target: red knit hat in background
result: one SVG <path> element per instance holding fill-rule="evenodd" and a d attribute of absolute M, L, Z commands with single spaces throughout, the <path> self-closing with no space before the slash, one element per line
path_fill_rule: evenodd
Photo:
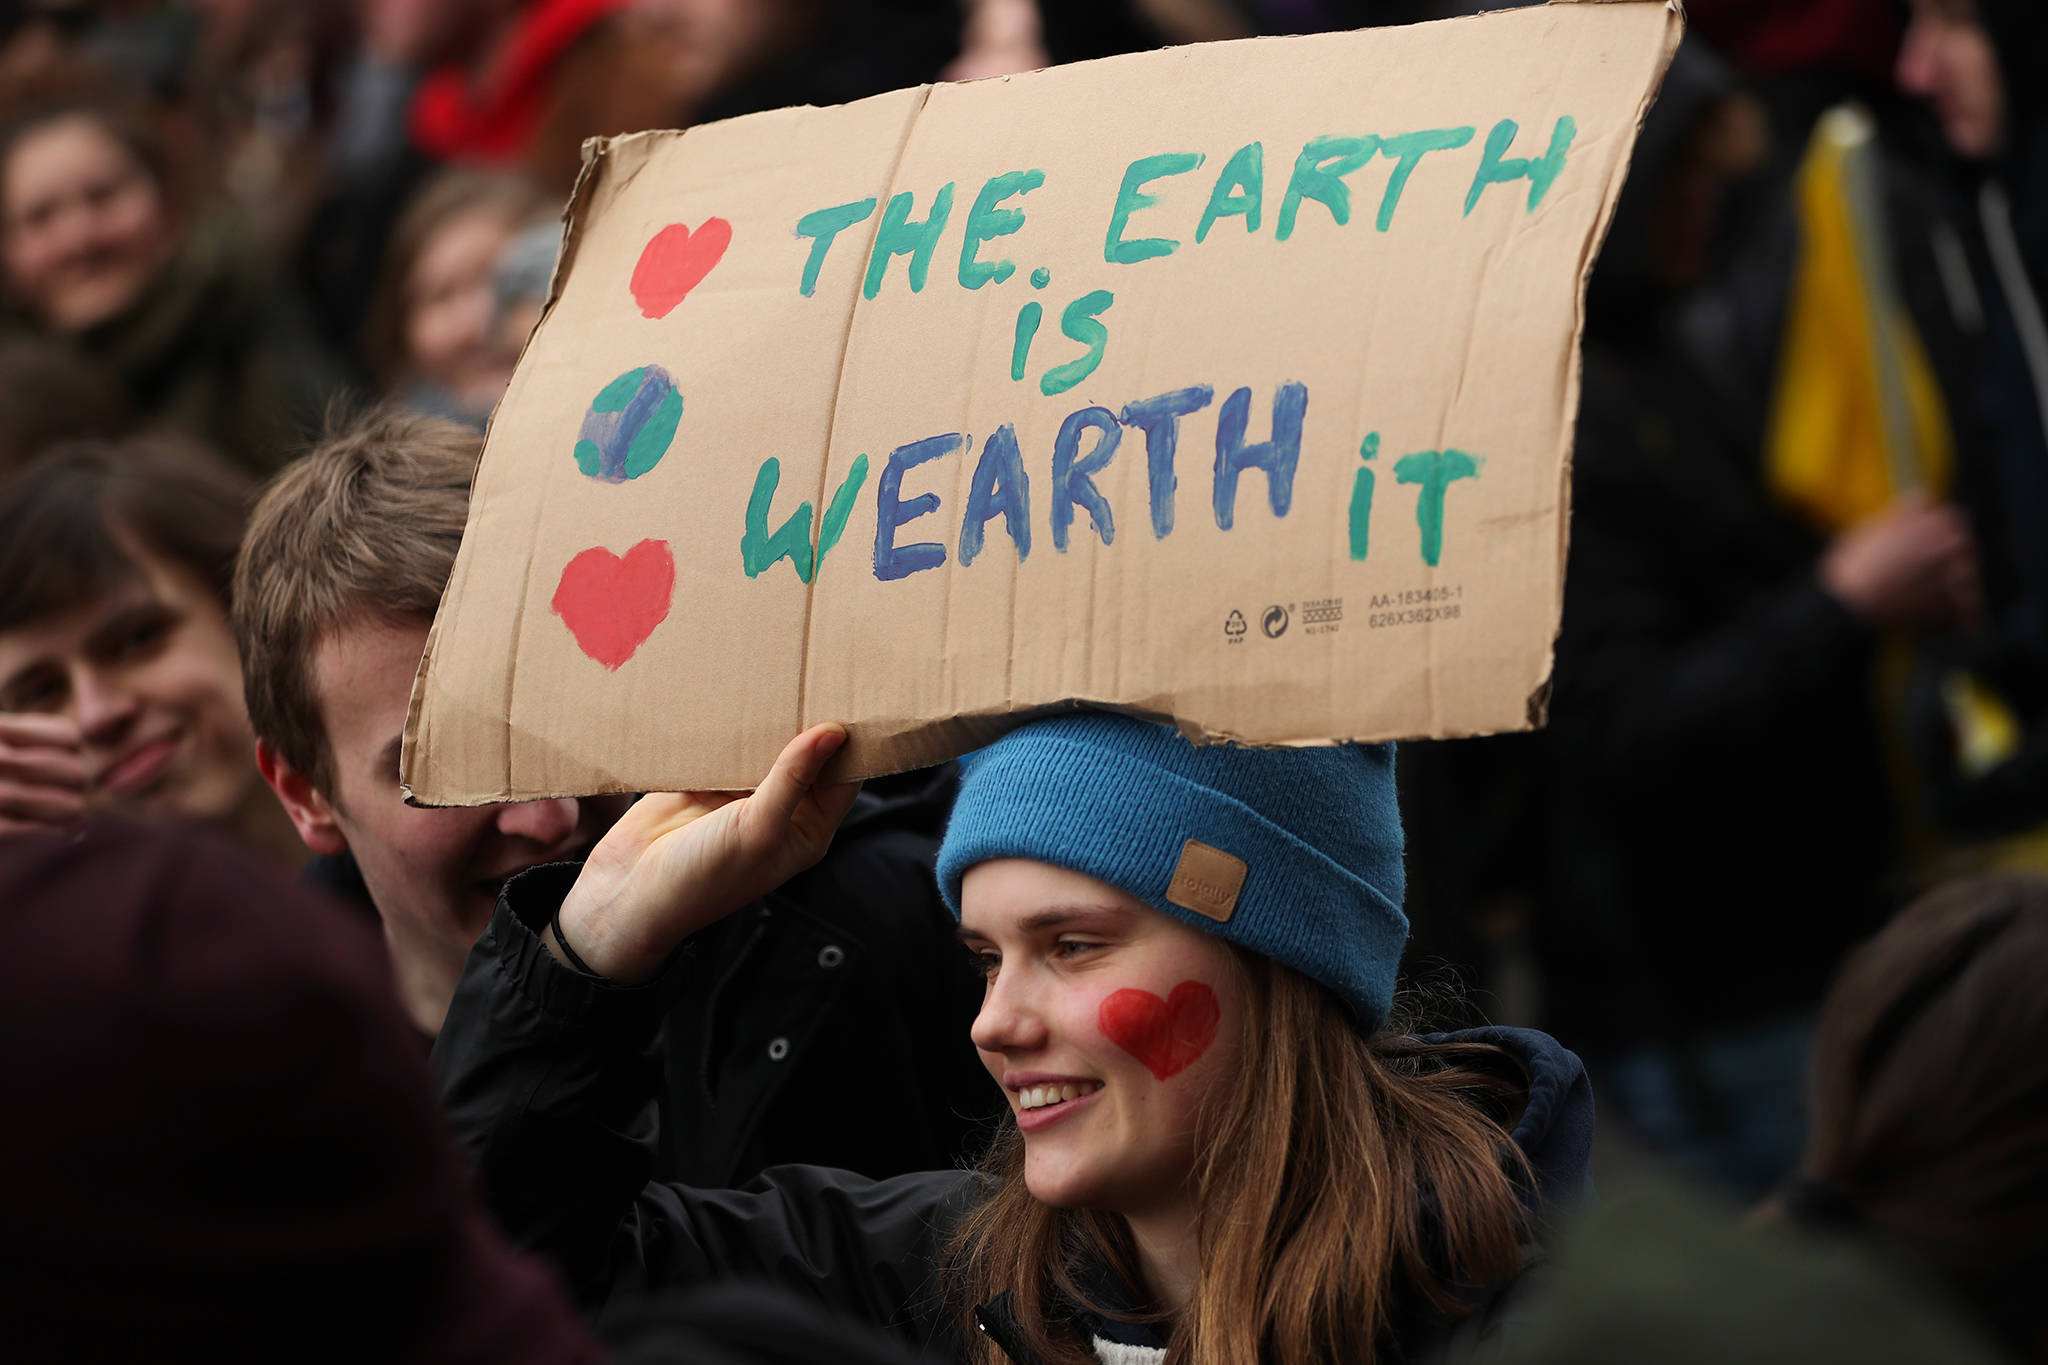
<path fill-rule="evenodd" d="M 420 150 L 436 159 L 504 165 L 519 160 L 532 145 L 545 118 L 561 59 L 571 46 L 604 19 L 626 6 L 631 0 L 532 0 L 520 14 L 503 56 L 482 86 L 472 86 L 468 69 L 455 65 L 443 66 L 426 76 L 414 98 L 409 119 L 411 136 Z"/>

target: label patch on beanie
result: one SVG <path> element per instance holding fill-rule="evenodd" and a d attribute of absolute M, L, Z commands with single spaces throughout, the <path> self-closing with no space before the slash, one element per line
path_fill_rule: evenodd
<path fill-rule="evenodd" d="M 1227 922 L 1232 916 L 1248 873 L 1248 865 L 1242 859 L 1195 839 L 1188 839 L 1185 844 L 1165 897 L 1170 903 L 1220 922 Z"/>

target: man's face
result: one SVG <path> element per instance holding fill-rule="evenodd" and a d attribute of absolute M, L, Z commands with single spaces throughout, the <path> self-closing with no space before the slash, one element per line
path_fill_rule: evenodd
<path fill-rule="evenodd" d="M 323 853 L 351 851 L 382 919 L 409 1008 L 423 1027 L 436 1028 L 466 956 L 492 914 L 499 890 L 508 878 L 526 868 L 583 854 L 622 812 L 627 798 L 565 799 L 426 810 L 405 805 L 398 778 L 401 740 L 413 678 L 425 646 L 427 624 L 362 621 L 329 634 L 314 652 L 311 676 L 325 725 L 332 766 L 330 790 L 321 795 L 266 755 L 265 768 L 308 845 Z"/>
<path fill-rule="evenodd" d="M 2005 95 L 1995 51 L 1971 0 L 1915 0 L 1894 72 L 1901 89 L 1927 101 L 1932 107 L 1953 150 L 1966 157 L 1981 159 L 1997 154 L 2004 141 Z"/>

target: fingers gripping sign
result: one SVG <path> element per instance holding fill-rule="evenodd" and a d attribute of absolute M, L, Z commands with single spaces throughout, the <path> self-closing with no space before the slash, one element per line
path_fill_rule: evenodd
<path fill-rule="evenodd" d="M 818 862 L 858 793 L 859 783 L 819 784 L 825 765 L 846 741 L 845 728 L 829 723 L 810 728 L 787 745 L 758 789 L 751 793 L 709 792 L 649 794 L 634 805 L 594 850 L 562 906 L 558 928 L 584 966 L 614 981 L 628 985 L 652 978 L 682 941 Z M 564 962 L 563 945 L 548 935 L 548 950 Z"/>

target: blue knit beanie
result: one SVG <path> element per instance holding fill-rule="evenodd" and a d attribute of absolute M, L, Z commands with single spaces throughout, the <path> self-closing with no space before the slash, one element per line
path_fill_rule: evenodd
<path fill-rule="evenodd" d="M 1030 723 L 962 760 L 963 778 L 937 862 L 942 896 L 957 919 L 965 871 L 983 861 L 1014 856 L 1060 866 L 1108 883 L 1163 913 L 1293 968 L 1338 993 L 1369 1030 L 1386 1021 L 1405 938 L 1403 838 L 1395 790 L 1392 745 L 1267 749 L 1196 745 L 1166 726 L 1101 712 L 1082 712 Z"/>

